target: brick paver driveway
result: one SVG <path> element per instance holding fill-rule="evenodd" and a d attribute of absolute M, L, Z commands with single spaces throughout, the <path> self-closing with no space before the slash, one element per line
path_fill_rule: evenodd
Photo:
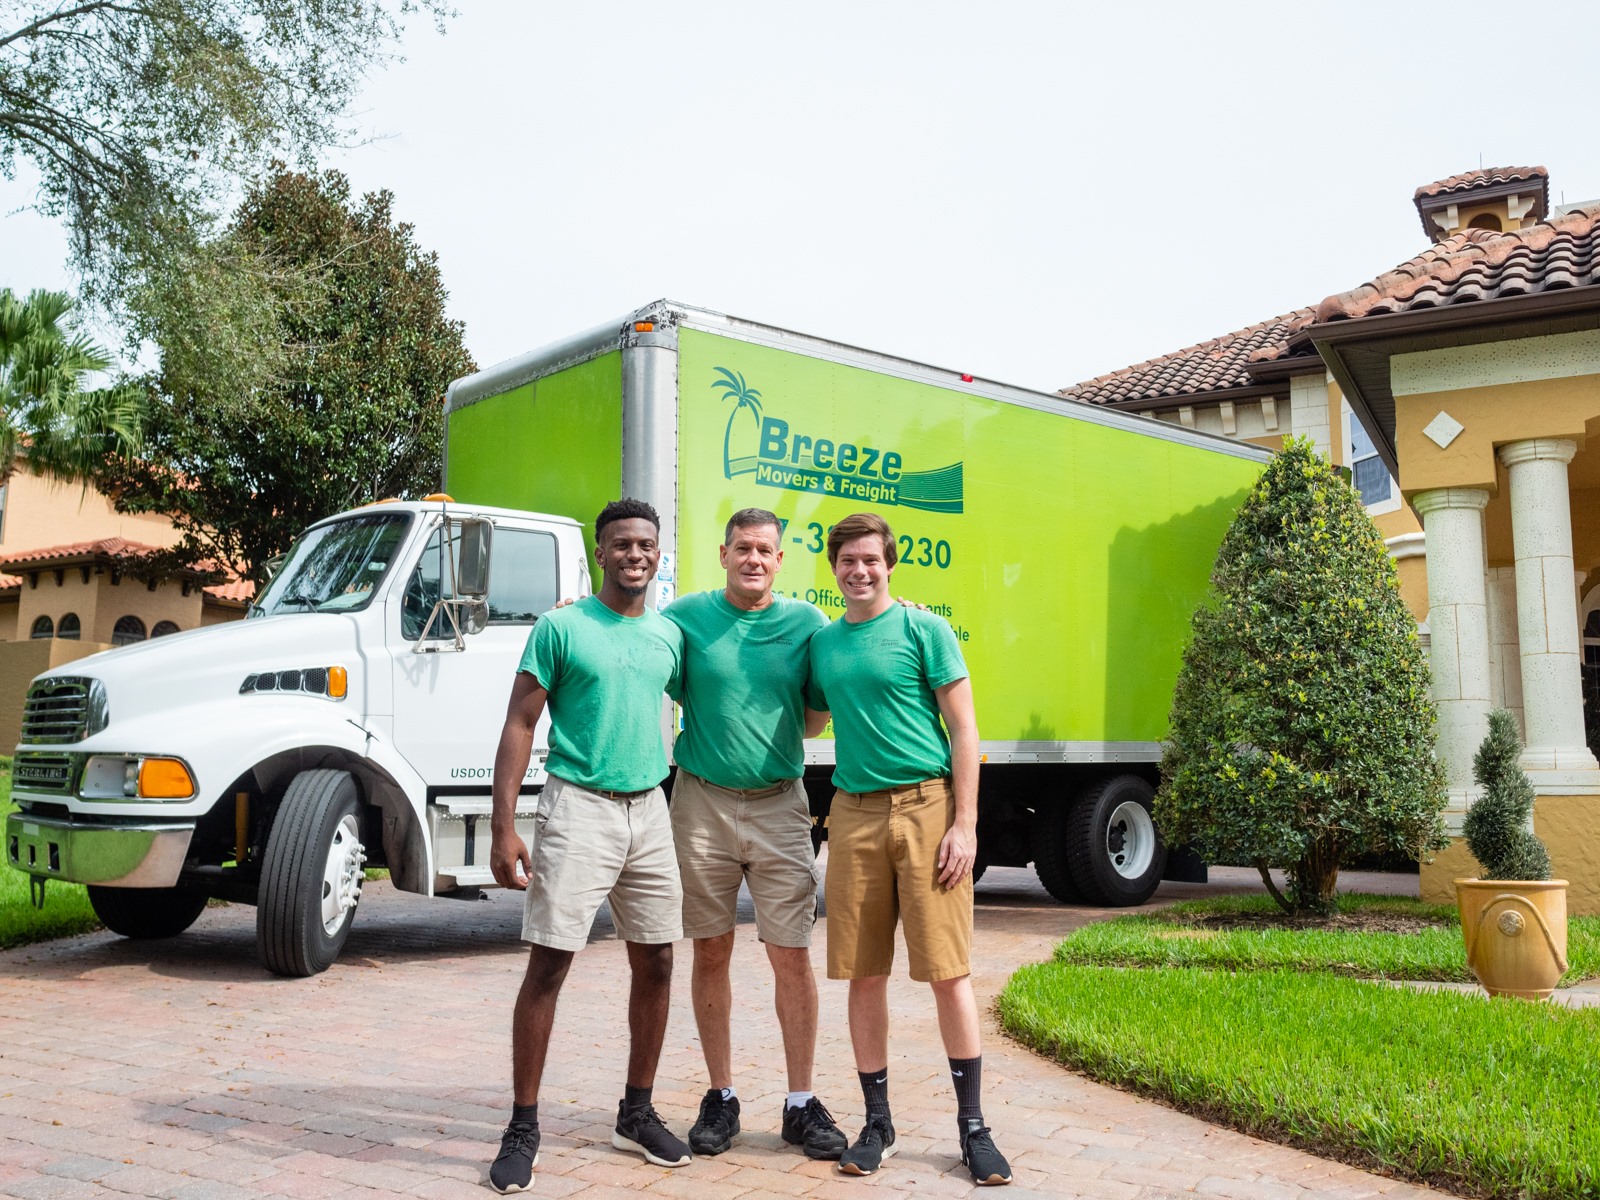
<path fill-rule="evenodd" d="M 372 884 L 342 958 L 327 974 L 306 981 L 269 978 L 253 959 L 253 908 L 211 908 L 188 935 L 165 943 L 134 943 L 103 933 L 0 954 L 0 1194 L 23 1197 L 148 1196 L 192 1200 L 271 1195 L 317 1197 L 485 1197 L 487 1166 L 509 1105 L 508 1010 L 521 973 L 517 898 L 497 893 L 477 903 L 421 900 Z M 875 1177 L 850 1180 L 782 1145 L 778 1135 L 782 1056 L 765 965 L 751 925 L 741 924 L 735 964 L 735 1066 L 746 1132 L 731 1152 L 674 1171 L 652 1167 L 609 1146 L 625 1051 L 626 954 L 602 920 L 592 945 L 577 958 L 563 998 L 540 1113 L 545 1140 L 533 1194 L 597 1200 L 640 1192 L 705 1200 L 966 1195 L 975 1190 L 954 1159 L 953 1097 L 925 986 L 894 981 L 891 1089 L 902 1150 Z M 1435 1194 L 1233 1133 L 1084 1080 L 1005 1041 L 989 1022 L 985 1111 L 1016 1171 L 1011 1196 L 1131 1198 L 1194 1194 L 1251 1198 L 1413 1196 Z M 1053 940 L 1096 914 L 1051 903 L 1027 871 L 994 869 L 979 888 L 975 977 L 986 1007 L 1015 964 L 1047 957 Z M 705 1083 L 687 1000 L 687 945 L 680 950 L 675 1004 L 655 1100 L 671 1126 L 686 1133 Z M 844 1024 L 844 986 L 824 980 L 817 1089 L 853 1137 L 862 1111 Z M 1163 897 L 1194 890 L 1165 885 Z"/>

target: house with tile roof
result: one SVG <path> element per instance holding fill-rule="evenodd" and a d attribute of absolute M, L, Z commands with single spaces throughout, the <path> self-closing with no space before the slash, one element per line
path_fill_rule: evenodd
<path fill-rule="evenodd" d="M 1476 798 L 1470 764 L 1495 706 L 1515 713 L 1527 743 L 1522 762 L 1536 785 L 1535 828 L 1549 847 L 1555 872 L 1570 881 L 1572 912 L 1600 913 L 1600 617 L 1600 202 L 1551 208 L 1545 167 L 1512 167 L 1470 171 L 1417 188 L 1412 200 L 1431 244 L 1413 258 L 1352 289 L 1217 338 L 1062 389 L 1063 395 L 1276 448 L 1287 434 L 1306 436 L 1336 465 L 1347 469 L 1395 558 L 1403 593 L 1425 636 L 1438 715 L 1437 748 L 1450 785 L 1447 825 L 1457 841 L 1421 872 L 1424 898 L 1453 900 L 1452 878 L 1479 873 L 1459 837 L 1462 818 Z"/>

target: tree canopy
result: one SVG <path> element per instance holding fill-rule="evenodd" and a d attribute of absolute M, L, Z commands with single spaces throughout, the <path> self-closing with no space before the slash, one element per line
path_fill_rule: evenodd
<path fill-rule="evenodd" d="M 394 221 L 391 194 L 381 191 L 353 201 L 347 179 L 335 171 L 310 176 L 281 167 L 252 188 L 228 228 L 204 250 L 217 264 L 238 258 L 260 263 L 263 278 L 284 280 L 284 292 L 260 314 L 262 336 L 281 348 L 279 365 L 270 377 L 229 376 L 205 344 L 205 330 L 186 305 L 174 305 L 152 331 L 162 362 L 152 385 L 142 454 L 108 463 L 101 483 L 123 511 L 163 513 L 183 535 L 175 554 L 188 560 L 211 559 L 259 580 L 263 566 L 312 521 L 357 504 L 388 496 L 413 497 L 436 490 L 441 475 L 444 391 L 452 380 L 475 369 L 458 322 L 448 319 L 436 256 L 417 247 L 411 226 Z"/>
<path fill-rule="evenodd" d="M 1196 613 L 1178 682 L 1154 815 L 1169 843 L 1189 843 L 1210 862 L 1255 864 L 1280 903 L 1292 910 L 1326 911 L 1331 905 L 1339 867 L 1349 855 L 1401 852 L 1416 859 L 1443 846 L 1444 781 L 1434 750 L 1434 710 L 1414 619 L 1401 599 L 1394 564 L 1354 490 L 1305 439 L 1296 439 L 1268 465 L 1225 536 L 1212 577 L 1212 599 Z M 1287 871 L 1288 895 L 1280 894 L 1266 872 L 1270 866 Z"/>
<path fill-rule="evenodd" d="M 72 326 L 73 299 L 65 293 L 37 289 L 21 300 L 6 288 L 0 291 L 0 485 L 11 475 L 19 456 L 32 467 L 71 481 L 85 480 L 108 455 L 128 455 L 139 448 L 143 410 L 140 392 L 126 385 L 84 388 L 85 377 L 111 369 L 112 356 Z"/>
<path fill-rule="evenodd" d="M 19 160 L 29 160 L 40 173 L 39 208 L 64 220 L 89 300 L 122 302 L 124 291 L 161 263 L 170 268 L 205 234 L 210 216 L 238 194 L 237 182 L 261 171 L 274 156 L 301 159 L 353 137 L 344 115 L 370 66 L 383 57 L 407 14 L 423 9 L 443 20 L 444 0 L 11 0 L 0 5 L 0 173 L 12 178 Z"/>

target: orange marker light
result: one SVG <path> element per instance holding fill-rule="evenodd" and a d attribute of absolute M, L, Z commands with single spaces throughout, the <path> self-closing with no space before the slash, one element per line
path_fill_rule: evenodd
<path fill-rule="evenodd" d="M 167 758 L 148 758 L 143 760 L 139 768 L 138 793 L 141 797 L 163 799 L 184 799 L 195 795 L 195 786 L 186 766 L 179 760 Z"/>
<path fill-rule="evenodd" d="M 639 321 L 634 323 L 634 328 L 636 332 L 643 333 L 653 332 L 655 326 L 653 321 Z"/>
<path fill-rule="evenodd" d="M 327 695 L 335 699 L 343 699 L 347 695 L 348 683 L 347 669 L 341 666 L 333 666 L 328 669 Z"/>

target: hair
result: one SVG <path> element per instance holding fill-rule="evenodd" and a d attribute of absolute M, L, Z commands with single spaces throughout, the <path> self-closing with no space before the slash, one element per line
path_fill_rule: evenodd
<path fill-rule="evenodd" d="M 834 525 L 828 533 L 827 544 L 827 555 L 830 566 L 836 566 L 839 552 L 843 545 L 863 537 L 878 536 L 882 539 L 885 563 L 892 569 L 898 561 L 898 556 L 895 538 L 887 521 L 873 512 L 851 514 Z"/>
<path fill-rule="evenodd" d="M 631 519 L 646 519 L 656 528 L 658 535 L 660 528 L 660 518 L 654 507 L 643 501 L 630 498 L 623 498 L 608 503 L 601 511 L 595 520 L 595 537 L 597 546 L 603 541 L 605 528 L 615 521 Z"/>
<path fill-rule="evenodd" d="M 725 528 L 724 545 L 731 545 L 735 530 L 762 527 L 770 525 L 781 531 L 784 526 L 773 512 L 761 508 L 747 508 L 736 511 L 728 521 Z"/>

